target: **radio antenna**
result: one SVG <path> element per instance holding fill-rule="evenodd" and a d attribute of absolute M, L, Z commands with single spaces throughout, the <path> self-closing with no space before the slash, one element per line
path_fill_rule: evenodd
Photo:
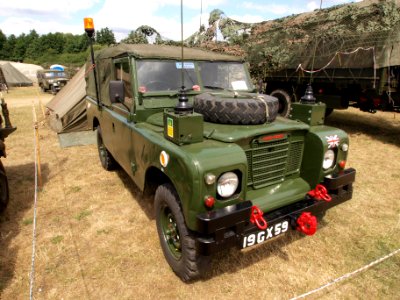
<path fill-rule="evenodd" d="M 175 107 L 174 109 L 175 113 L 180 114 L 192 113 L 193 112 L 193 108 L 191 104 L 188 101 L 184 84 L 184 51 L 183 30 L 183 0 L 181 0 L 181 88 L 178 95 L 178 103 Z"/>
<path fill-rule="evenodd" d="M 184 74 L 183 70 L 184 66 L 184 50 L 183 33 L 183 0 L 181 0 L 181 36 L 181 86 L 183 91 L 184 89 Z"/>
<path fill-rule="evenodd" d="M 314 68 L 315 58 L 318 44 L 316 39 L 315 41 L 315 45 L 312 58 L 312 62 L 311 71 L 314 71 Z M 310 76 L 310 80 L 309 84 L 311 84 L 313 79 L 313 73 L 315 72 L 311 72 Z M 323 0 L 320 0 L 320 5 L 318 13 L 319 12 L 320 12 L 322 8 L 322 4 Z M 321 22 L 321 17 L 318 21 L 318 28 Z M 315 36 L 314 34 L 314 40 L 315 38 L 316 34 Z"/>
<path fill-rule="evenodd" d="M 202 24 L 202 0 L 200 2 L 200 19 L 199 34 L 201 32 Z"/>

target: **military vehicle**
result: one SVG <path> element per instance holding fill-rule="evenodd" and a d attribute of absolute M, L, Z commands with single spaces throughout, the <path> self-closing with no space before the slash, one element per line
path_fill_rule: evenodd
<path fill-rule="evenodd" d="M 363 111 L 375 113 L 377 109 L 396 110 L 400 109 L 400 1 L 396 0 L 385 1 L 367 0 L 348 4 L 340 5 L 270 21 L 254 24 L 248 42 L 248 55 L 252 63 L 252 73 L 266 83 L 265 92 L 280 99 L 282 115 L 290 115 L 290 104 L 299 100 L 307 84 L 312 83 L 317 100 L 326 103 L 329 113 L 334 109 L 345 109 L 352 105 Z"/>
<path fill-rule="evenodd" d="M 311 83 L 314 89 L 316 99 L 327 104 L 327 115 L 335 109 L 345 109 L 351 106 L 357 107 L 366 112 L 374 112 L 378 109 L 389 110 L 400 110 L 400 0 L 383 1 L 379 0 L 365 0 L 312 11 L 258 23 L 245 23 L 229 18 L 220 9 L 213 10 L 210 15 L 208 28 L 198 31 L 186 40 L 186 44 L 239 55 L 244 54 L 249 62 L 252 77 L 264 83 L 263 92 L 279 99 L 279 114 L 287 117 L 290 113 L 291 103 L 299 101 L 307 85 Z"/>
<path fill-rule="evenodd" d="M 0 157 L 6 157 L 6 153 L 5 140 L 8 136 L 10 134 L 16 130 L 16 127 L 12 126 L 10 121 L 8 108 L 1 94 L 1 105 L 3 116 L 2 118 L 0 114 Z M 9 201 L 9 190 L 8 181 L 5 169 L 1 160 L 0 161 L 0 213 L 4 211 Z"/>
<path fill-rule="evenodd" d="M 145 194 L 154 195 L 155 218 L 161 247 L 167 261 L 175 273 L 184 281 L 195 279 L 206 269 L 213 253 L 233 247 L 245 248 L 259 244 L 291 230 L 297 230 L 308 235 L 316 233 L 318 221 L 328 209 L 351 198 L 356 170 L 345 168 L 349 145 L 348 135 L 342 130 L 324 125 L 325 103 L 316 103 L 310 87 L 300 103 L 293 104 L 289 119 L 278 116 L 278 99 L 257 93 L 251 82 L 246 64 L 240 58 L 197 49 L 155 45 L 129 45 L 121 44 L 100 51 L 93 55 L 94 63 L 88 63 L 86 72 L 87 88 L 87 114 L 89 126 L 97 132 L 97 145 L 101 164 L 106 171 L 121 166 Z"/>
<path fill-rule="evenodd" d="M 41 70 L 37 71 L 38 86 L 39 86 L 42 91 L 43 92 L 47 92 L 49 89 L 53 95 L 57 94 L 59 90 L 60 91 L 62 87 L 66 85 L 69 80 L 69 78 L 66 72 L 59 70 L 48 69 L 44 70 Z"/>

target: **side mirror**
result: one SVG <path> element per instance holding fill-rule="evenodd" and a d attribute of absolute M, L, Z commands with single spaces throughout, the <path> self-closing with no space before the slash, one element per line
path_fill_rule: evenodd
<path fill-rule="evenodd" d="M 117 81 L 111 80 L 109 84 L 109 96 L 112 104 L 113 103 L 123 102 L 125 97 L 124 90 L 124 82 L 122 81 Z"/>

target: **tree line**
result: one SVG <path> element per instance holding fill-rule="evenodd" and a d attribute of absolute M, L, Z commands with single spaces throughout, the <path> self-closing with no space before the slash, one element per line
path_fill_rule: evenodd
<path fill-rule="evenodd" d="M 89 42 L 86 34 L 76 35 L 69 33 L 61 33 L 59 32 L 40 35 L 34 30 L 30 30 L 28 34 L 23 33 L 18 36 L 12 34 L 7 37 L 0 28 L 0 60 L 5 60 L 18 62 L 38 64 L 46 68 L 53 64 L 62 64 L 68 67 L 78 67 L 84 64 L 89 54 Z M 135 30 L 131 31 L 126 38 L 120 42 L 135 44 L 140 43 L 174 43 L 171 41 L 165 41 L 155 29 L 149 26 L 140 26 Z M 112 30 L 106 27 L 95 32 L 94 41 L 94 48 L 97 50 L 117 42 Z"/>

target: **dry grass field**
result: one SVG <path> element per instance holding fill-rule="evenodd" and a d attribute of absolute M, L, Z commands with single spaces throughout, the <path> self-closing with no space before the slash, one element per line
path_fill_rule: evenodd
<path fill-rule="evenodd" d="M 350 134 L 350 153 L 347 166 L 357 168 L 357 175 L 353 200 L 329 210 L 316 235 L 307 237 L 294 233 L 245 251 L 231 250 L 217 255 L 204 279 L 188 284 L 182 283 L 173 273 L 164 259 L 158 240 L 151 203 L 144 198 L 123 171 L 107 172 L 100 167 L 96 145 L 66 148 L 60 148 L 56 134 L 42 122 L 39 127 L 43 188 L 38 195 L 37 214 L 37 236 L 34 299 L 249 299 L 288 299 L 312 289 L 400 248 L 400 113 L 380 112 L 373 115 L 351 109 L 333 113 L 327 123 L 345 130 Z M 11 120 L 19 129 L 7 139 L 8 158 L 2 159 L 9 176 L 11 195 L 9 207 L 0 217 L 0 299 L 29 299 L 29 276 L 31 268 L 34 186 L 34 137 L 31 101 L 36 98 L 33 88 L 12 90 L 5 96 L 10 108 Z M 400 299 L 400 255 L 396 255 L 361 273 L 313 295 L 307 299 Z M 37 105 L 38 120 L 42 120 L 41 111 Z M 52 95 L 41 96 L 45 103 Z"/>

